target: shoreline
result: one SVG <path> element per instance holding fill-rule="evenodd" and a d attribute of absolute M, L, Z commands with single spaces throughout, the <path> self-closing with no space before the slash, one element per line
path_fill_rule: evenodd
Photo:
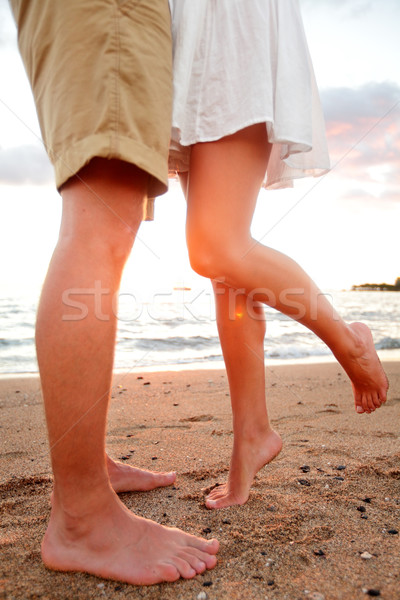
<path fill-rule="evenodd" d="M 177 363 L 158 365 L 142 366 L 144 367 L 136 366 L 131 369 L 122 367 L 113 369 L 114 375 L 129 373 L 137 373 L 144 372 L 149 373 L 168 372 L 216 370 L 225 370 L 224 360 L 184 363 Z M 265 367 L 284 366 L 322 364 L 328 364 L 337 363 L 336 357 L 329 355 L 317 355 L 299 358 L 292 358 L 284 359 L 267 357 L 265 360 Z M 381 362 L 400 362 L 400 349 L 386 349 L 382 350 L 376 350 Z M 17 378 L 35 378 L 39 377 L 39 371 L 31 371 L 33 372 L 0 373 L 0 381 L 3 380 Z"/>
<path fill-rule="evenodd" d="M 258 473 L 247 504 L 213 512 L 204 507 L 204 489 L 226 480 L 232 443 L 231 409 L 226 375 L 222 369 L 123 373 L 115 374 L 106 438 L 107 451 L 114 458 L 142 468 L 164 471 L 177 470 L 176 485 L 146 493 L 121 493 L 121 500 L 139 515 L 204 537 L 217 537 L 221 544 L 217 568 L 188 580 L 142 588 L 100 579 L 90 575 L 52 572 L 42 565 L 39 548 L 49 516 L 52 481 L 46 430 L 38 376 L 0 379 L 1 434 L 0 439 L 0 491 L 2 572 L 0 576 L 0 598 L 16 600 L 37 597 L 46 600 L 82 600 L 105 597 L 114 600 L 137 597 L 147 600 L 196 600 L 202 591 L 209 600 L 277 600 L 321 598 L 328 600 L 366 600 L 366 589 L 380 590 L 382 600 L 398 599 L 400 563 L 399 535 L 388 531 L 400 531 L 399 508 L 400 453 L 397 445 L 400 401 L 400 362 L 384 362 L 391 386 L 388 403 L 371 415 L 355 414 L 350 383 L 338 364 L 267 365 L 266 390 L 272 426 L 279 431 L 285 444 L 281 455 Z M 360 557 L 366 551 L 371 558 Z"/>

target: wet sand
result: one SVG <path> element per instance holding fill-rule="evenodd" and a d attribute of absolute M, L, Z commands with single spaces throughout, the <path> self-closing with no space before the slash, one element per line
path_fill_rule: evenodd
<path fill-rule="evenodd" d="M 192 580 L 141 588 L 86 575 L 51 572 L 42 565 L 39 551 L 49 514 L 49 497 L 52 481 L 39 381 L 37 377 L 0 379 L 0 554 L 0 598 L 58 600 L 139 598 L 147 600 L 214 599 L 362 600 L 378 594 L 386 600 L 400 600 L 400 538 L 400 474 L 399 421 L 400 411 L 400 362 L 385 362 L 391 388 L 388 403 L 373 415 L 355 414 L 350 385 L 341 368 L 334 363 L 267 367 L 267 394 L 272 424 L 283 436 L 284 448 L 278 458 L 259 473 L 247 505 L 209 512 L 204 505 L 204 489 L 226 479 L 232 442 L 231 416 L 226 375 L 218 370 L 119 374 L 115 376 L 108 428 L 107 449 L 112 457 L 145 468 L 179 472 L 175 486 L 144 493 L 121 494 L 122 500 L 140 515 L 207 537 L 217 537 L 221 544 L 217 568 Z"/>

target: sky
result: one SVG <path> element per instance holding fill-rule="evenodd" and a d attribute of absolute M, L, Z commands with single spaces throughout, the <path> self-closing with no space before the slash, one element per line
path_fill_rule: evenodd
<path fill-rule="evenodd" d="M 353 284 L 385 281 L 391 284 L 400 274 L 400 87 L 399 0 L 300 0 L 306 32 L 322 101 L 332 166 L 331 172 L 322 178 L 301 180 L 290 190 L 266 191 L 261 189 L 252 227 L 253 236 L 258 240 L 291 256 L 310 274 L 322 289 L 348 289 Z M 0 268 L 0 293 L 8 296 L 39 291 L 57 237 L 61 212 L 60 198 L 54 187 L 52 169 L 43 148 L 31 92 L 17 48 L 16 32 L 7 0 L 0 0 L 0 250 L 2 258 Z M 177 182 L 172 181 L 169 193 L 156 200 L 156 222 L 142 224 L 123 280 L 123 289 L 138 295 L 154 290 L 169 290 L 177 284 L 209 289 L 207 281 L 192 273 L 188 261 L 184 234 L 185 204 Z"/>

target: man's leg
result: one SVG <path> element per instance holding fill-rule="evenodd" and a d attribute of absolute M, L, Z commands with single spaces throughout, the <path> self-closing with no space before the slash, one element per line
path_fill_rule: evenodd
<path fill-rule="evenodd" d="M 215 565 L 218 542 L 200 539 L 135 516 L 120 501 L 111 487 L 107 471 L 105 449 L 106 418 L 111 384 L 116 326 L 113 299 L 118 289 L 123 268 L 142 218 L 143 201 L 148 175 L 129 164 L 95 158 L 63 187 L 63 216 L 59 240 L 52 259 L 44 286 L 37 319 L 37 349 L 48 428 L 54 479 L 54 494 L 50 521 L 42 546 L 43 560 L 48 567 L 60 570 L 82 571 L 135 584 L 149 584 L 191 577 Z"/>

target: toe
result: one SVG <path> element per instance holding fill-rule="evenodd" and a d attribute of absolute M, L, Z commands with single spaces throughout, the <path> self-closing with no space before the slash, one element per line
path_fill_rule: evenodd
<path fill-rule="evenodd" d="M 190 552 L 194 552 L 194 553 L 198 560 L 204 563 L 206 568 L 210 569 L 214 568 L 217 562 L 217 558 L 214 554 L 210 554 L 200 551 L 196 549 L 194 549 Z"/>
<path fill-rule="evenodd" d="M 367 394 L 363 394 L 361 398 L 362 407 L 365 413 L 370 413 L 371 411 L 369 404 L 369 398 Z"/>
<path fill-rule="evenodd" d="M 210 539 L 210 540 L 187 534 L 186 533 L 183 545 L 186 552 L 188 550 L 192 551 L 194 549 L 201 551 L 208 555 L 214 555 L 218 552 L 219 548 L 219 542 L 215 539 Z"/>
<path fill-rule="evenodd" d="M 212 499 L 214 500 L 222 497 L 226 495 L 227 493 L 226 485 L 221 485 L 210 491 L 210 492 L 207 496 L 207 498 Z"/>
<path fill-rule="evenodd" d="M 369 411 L 370 412 L 374 412 L 376 409 L 377 408 L 374 402 L 374 398 L 372 394 L 370 394 L 367 396 L 367 400 Z"/>
<path fill-rule="evenodd" d="M 208 496 L 213 496 L 217 494 L 220 494 L 224 487 L 224 485 L 217 485 L 209 492 Z"/>
<path fill-rule="evenodd" d="M 206 507 L 210 509 L 217 509 L 226 508 L 235 505 L 242 504 L 242 502 L 238 502 L 232 495 L 228 494 L 226 495 L 221 497 L 221 498 L 210 500 L 206 499 Z"/>
<path fill-rule="evenodd" d="M 163 473 L 155 474 L 155 479 L 158 485 L 161 486 L 168 486 L 174 483 L 176 479 L 176 472 L 171 472 L 167 473 Z"/>
<path fill-rule="evenodd" d="M 206 563 L 199 558 L 194 552 L 180 552 L 179 558 L 183 560 L 189 564 L 191 568 L 195 570 L 197 574 L 203 573 L 207 568 Z"/>
<path fill-rule="evenodd" d="M 171 565 L 175 567 L 178 571 L 181 577 L 186 579 L 190 579 L 196 576 L 196 571 L 185 558 L 181 558 L 180 556 L 175 556 L 172 560 Z"/>
<path fill-rule="evenodd" d="M 372 396 L 372 402 L 375 409 L 380 407 L 382 403 L 380 398 L 378 394 L 377 393 Z"/>
<path fill-rule="evenodd" d="M 176 566 L 173 564 L 167 563 L 162 565 L 161 564 L 160 573 L 160 583 L 163 582 L 173 582 L 178 580 L 181 576 L 180 572 Z"/>

